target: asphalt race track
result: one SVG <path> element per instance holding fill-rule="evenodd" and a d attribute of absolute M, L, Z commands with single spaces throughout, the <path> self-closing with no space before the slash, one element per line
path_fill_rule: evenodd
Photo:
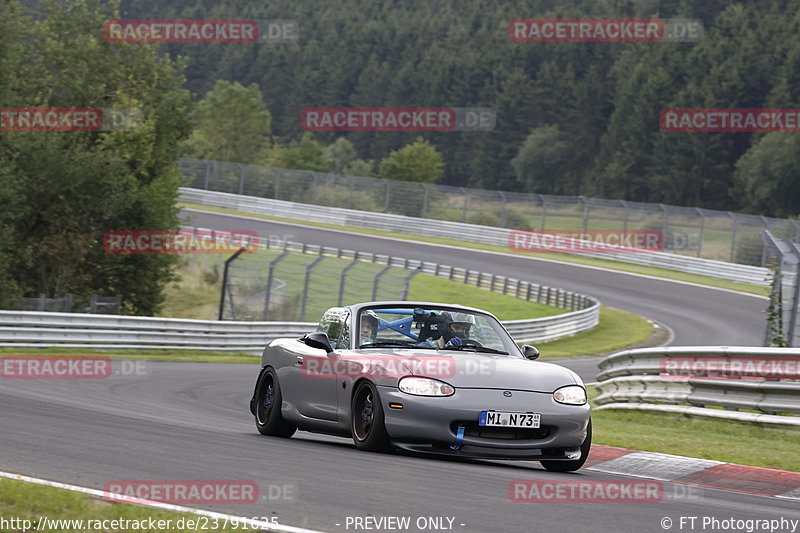
<path fill-rule="evenodd" d="M 147 363 L 141 376 L 115 376 L 100 380 L 3 380 L 0 385 L 3 430 L 0 436 L 0 467 L 4 470 L 94 488 L 116 480 L 254 480 L 268 499 L 257 504 L 202 506 L 242 516 L 278 516 L 279 523 L 328 531 L 356 531 L 345 527 L 347 517 L 383 516 L 454 517 L 452 532 L 658 532 L 662 518 L 670 517 L 676 525 L 680 516 L 752 519 L 800 518 L 800 506 L 794 501 L 698 488 L 664 483 L 665 500 L 657 503 L 517 503 L 509 501 L 508 484 L 513 480 L 622 480 L 626 478 L 588 471 L 572 474 L 547 473 L 536 463 L 449 460 L 358 452 L 349 440 L 300 433 L 290 440 L 259 436 L 247 408 L 256 370 L 248 365 Z M 269 486 L 290 488 L 291 501 L 269 501 Z"/>
<path fill-rule="evenodd" d="M 603 304 L 635 313 L 669 327 L 674 334 L 673 345 L 759 346 L 763 344 L 767 299 L 742 294 L 615 272 L 518 256 L 494 254 L 478 251 L 368 236 L 346 232 L 225 215 L 183 211 L 184 215 L 193 214 L 190 224 L 199 227 L 227 230 L 255 231 L 263 237 L 272 235 L 298 242 L 371 252 L 434 262 L 513 277 L 555 287 L 565 288 L 597 297 Z"/>
<path fill-rule="evenodd" d="M 93 380 L 0 380 L 0 470 L 95 488 L 117 480 L 248 480 L 258 483 L 263 498 L 256 504 L 201 505 L 241 516 L 277 516 L 280 523 L 328 531 L 367 531 L 346 526 L 348 518 L 410 516 L 412 526 L 419 517 L 450 517 L 442 529 L 412 527 L 403 531 L 524 532 L 663 532 L 662 519 L 672 519 L 671 531 L 714 531 L 699 528 L 701 517 L 738 520 L 800 518 L 800 506 L 796 501 L 664 483 L 664 500 L 652 503 L 517 503 L 508 498 L 511 480 L 625 480 L 629 478 L 584 470 L 576 474 L 547 473 L 536 462 L 473 461 L 358 452 L 350 440 L 299 433 L 290 440 L 259 436 L 247 407 L 258 369 L 248 365 L 146 362 L 138 373 Z M 676 345 L 759 345 L 763 333 L 765 301 L 751 296 L 525 258 L 509 257 L 217 215 L 200 215 L 192 222 L 194 226 L 257 231 L 261 234 L 291 235 L 291 240 L 417 258 L 511 276 L 595 295 L 605 304 L 634 312 L 671 328 Z M 680 517 L 699 517 L 696 528 L 679 527 Z M 374 531 L 402 531 L 397 529 L 370 529 Z"/>

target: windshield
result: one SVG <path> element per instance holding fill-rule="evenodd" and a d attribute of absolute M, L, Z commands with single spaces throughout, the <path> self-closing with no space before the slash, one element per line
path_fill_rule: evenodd
<path fill-rule="evenodd" d="M 359 314 L 357 346 L 362 349 L 382 347 L 412 347 L 424 349 L 469 351 L 481 353 L 507 355 L 511 354 L 519 355 L 519 349 L 497 320 L 486 314 L 467 310 L 442 307 L 409 307 L 405 308 L 391 307 L 373 307 L 362 309 Z"/>

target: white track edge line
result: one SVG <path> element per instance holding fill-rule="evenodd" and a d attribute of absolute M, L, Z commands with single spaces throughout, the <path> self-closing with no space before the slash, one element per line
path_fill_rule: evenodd
<path fill-rule="evenodd" d="M 268 522 L 251 520 L 243 517 L 177 505 L 129 497 L 100 490 L 83 487 L 0 471 L 0 478 L 20 481 L 77 492 L 108 500 L 114 500 L 119 503 L 124 503 L 154 508 L 167 511 L 193 514 L 213 518 L 249 524 L 260 529 L 260 531 L 287 533 L 325 533 L 320 531 L 290 526 L 284 526 Z"/>

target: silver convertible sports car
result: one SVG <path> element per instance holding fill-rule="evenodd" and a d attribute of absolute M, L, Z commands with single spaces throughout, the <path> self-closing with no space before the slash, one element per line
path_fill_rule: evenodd
<path fill-rule="evenodd" d="M 396 448 L 414 452 L 440 453 L 468 457 L 540 461 L 548 471 L 575 471 L 584 464 L 591 446 L 591 421 L 585 386 L 574 372 L 556 365 L 534 361 L 540 353 L 528 344 L 520 349 L 499 321 L 486 311 L 448 304 L 399 301 L 366 303 L 345 307 L 334 307 L 325 312 L 316 331 L 301 338 L 275 339 L 265 348 L 250 408 L 260 434 L 289 437 L 298 429 L 353 438 L 358 449 L 381 452 Z"/>

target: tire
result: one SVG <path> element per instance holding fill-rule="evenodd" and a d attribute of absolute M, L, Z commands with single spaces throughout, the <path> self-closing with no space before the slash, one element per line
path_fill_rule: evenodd
<path fill-rule="evenodd" d="M 569 472 L 579 470 L 587 460 L 591 446 L 592 436 L 592 423 L 590 418 L 587 428 L 587 435 L 580 447 L 581 456 L 578 460 L 555 461 L 545 460 L 539 461 L 546 470 L 554 472 Z"/>
<path fill-rule="evenodd" d="M 356 447 L 360 450 L 376 452 L 385 452 L 390 450 L 390 440 L 385 427 L 385 421 L 383 408 L 375 386 L 371 382 L 364 381 L 357 387 L 352 399 L 351 410 L 351 432 Z"/>
<path fill-rule="evenodd" d="M 271 367 L 261 373 L 255 392 L 255 420 L 258 431 L 263 435 L 283 437 L 291 437 L 295 432 L 297 428 L 284 420 L 281 413 L 282 397 L 276 373 Z"/>

